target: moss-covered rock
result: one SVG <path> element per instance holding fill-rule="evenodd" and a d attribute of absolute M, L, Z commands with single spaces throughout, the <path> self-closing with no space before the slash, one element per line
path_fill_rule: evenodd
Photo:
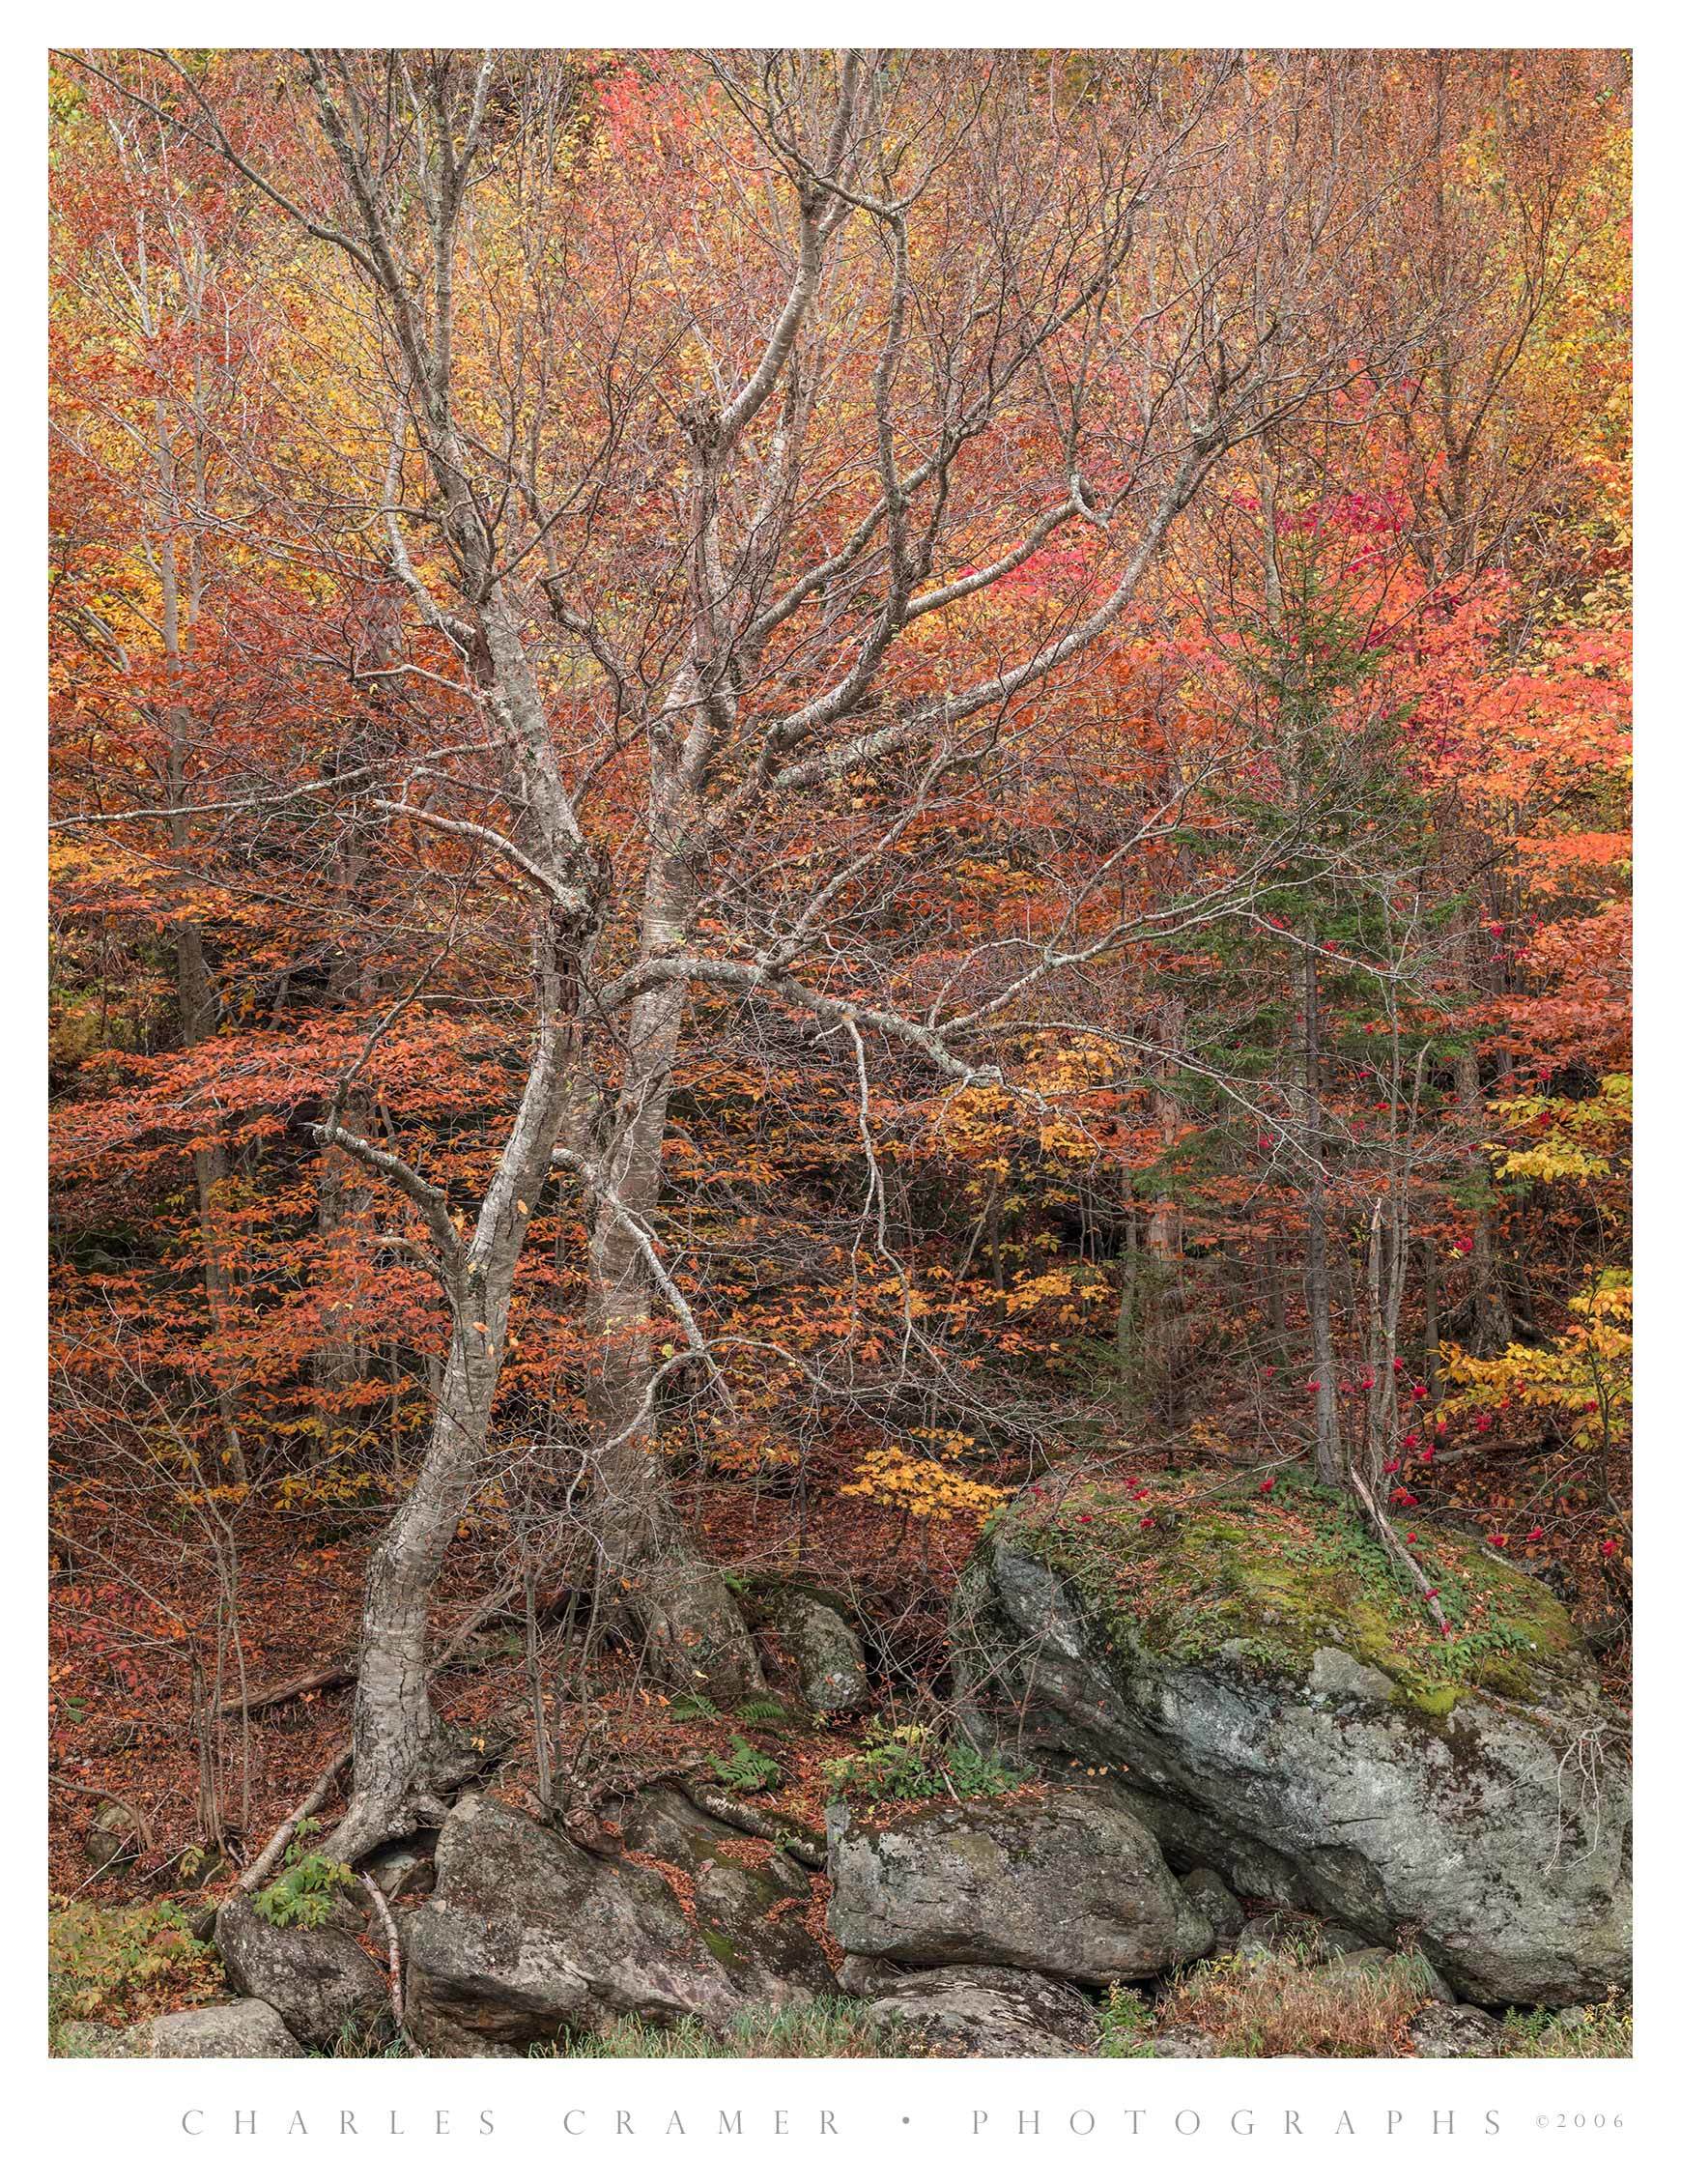
<path fill-rule="evenodd" d="M 1330 1690 L 1344 1677 L 1353 1695 L 1382 1696 L 1430 1714 L 1444 1715 L 1468 1691 L 1483 1690 L 1521 1700 L 1541 1697 L 1560 1670 L 1579 1682 L 1583 1666 L 1569 1616 L 1546 1587 L 1464 1536 L 1419 1520 L 1414 1551 L 1436 1587 L 1452 1634 L 1442 1638 L 1411 1580 L 1400 1575 L 1345 1500 L 1286 1472 L 1264 1493 L 1224 1474 L 1181 1477 L 1140 1502 L 1132 1490 L 1100 1486 L 1056 1488 L 1015 1503 L 990 1529 L 984 1553 L 1006 1542 L 1067 1577 L 1089 1612 L 1118 1646 L 1140 1645 L 1160 1657 L 1192 1663 L 1213 1657 L 1314 1675 Z M 1361 1681 L 1343 1662 L 1374 1673 Z"/>
<path fill-rule="evenodd" d="M 1001 1739 L 1106 1767 L 1180 1865 L 1211 1864 L 1243 1892 L 1321 1910 L 1381 1942 L 1412 1926 L 1456 1987 L 1478 1999 L 1557 2001 L 1602 1992 L 1628 1979 L 1628 1787 L 1618 1733 L 1562 1608 L 1527 1575 L 1458 1535 L 1419 1523 L 1415 1547 L 1452 1626 L 1445 1638 L 1351 1509 L 1290 1474 L 1271 1482 L 1187 1474 L 1149 1490 L 1048 1480 L 994 1519 L 954 1603 L 953 1641 L 967 1705 Z"/>

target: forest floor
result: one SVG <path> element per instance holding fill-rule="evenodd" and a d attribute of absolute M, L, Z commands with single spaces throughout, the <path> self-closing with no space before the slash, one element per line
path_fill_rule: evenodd
<path fill-rule="evenodd" d="M 335 1669 L 343 1680 L 220 1717 L 210 1767 L 200 1735 L 212 1579 L 190 1526 L 177 1538 L 127 1530 L 121 1504 L 81 1511 L 74 1565 L 56 1568 L 51 1593 L 49 1863 L 56 2009 L 82 2023 L 112 2026 L 221 1994 L 218 1961 L 186 1932 L 347 1744 L 365 1558 L 385 1520 L 381 1509 L 280 1509 L 249 1501 L 239 1512 L 239 1604 L 244 1690 L 258 1698 Z M 649 1686 L 629 1651 L 613 1641 L 597 1646 L 586 1669 L 553 1593 L 538 1599 L 555 1800 L 658 1770 L 728 1772 L 749 1745 L 762 1773 L 752 1789 L 819 1836 L 835 1790 L 826 1770 L 870 1742 L 873 1711 L 891 1721 L 924 1717 L 942 1685 L 949 1596 L 978 1539 L 980 1517 L 966 1513 L 924 1524 L 835 1487 L 845 1466 L 809 1480 L 805 1501 L 730 1479 L 692 1481 L 687 1515 L 710 1559 L 739 1579 L 796 1576 L 837 1597 L 870 1639 L 873 1706 L 859 1717 L 828 1719 L 800 1710 L 772 1640 L 769 1680 L 787 1706 L 745 1718 L 673 1700 Z M 1123 1996 L 1104 2020 L 1104 2054 L 1145 2055 L 1160 2031 L 1197 2031 L 1226 2054 L 1284 2054 L 1300 2014 L 1288 1967 L 1243 1968 L 1232 1958 L 1181 1979 L 1147 2008 Z M 497 1792 L 516 1803 L 534 1800 L 538 1778 L 525 1621 L 519 1599 L 484 1624 L 434 1687 L 441 1713 L 506 1749 L 497 1770 Z M 819 2022 L 743 2026 L 720 2048 L 647 2032 L 600 2052 L 843 2055 L 887 2052 L 844 2005 Z M 440 1644 L 506 1578 L 505 1538 L 489 1525 L 460 1539 L 435 1607 Z M 1506 2053 L 1534 2055 L 1623 2054 L 1632 2035 L 1627 2013 L 1613 2006 L 1581 2024 L 1508 2019 Z M 1318 2054 L 1410 2054 L 1403 2015 L 1390 2025 L 1329 2025 Z M 1601 1662 L 1615 1696 L 1627 1663 Z"/>
<path fill-rule="evenodd" d="M 173 1882 L 182 1901 L 194 1896 L 176 1872 L 182 1852 L 209 1847 L 201 1739 L 193 1734 L 195 1654 L 204 1685 L 207 1611 L 203 1560 L 151 1534 L 129 1537 L 114 1517 L 73 1569 L 57 1571 L 50 1595 L 49 1884 L 56 1897 L 112 1904 Z M 965 1514 L 924 1528 L 865 1499 L 815 1492 L 805 1505 L 746 1483 L 707 1480 L 691 1488 L 689 1518 L 710 1558 L 733 1573 L 804 1577 L 843 1597 L 877 1648 L 884 1706 L 938 1680 L 950 1591 L 974 1547 L 980 1520 Z M 256 1698 L 354 1660 L 365 1562 L 384 1511 L 247 1509 L 241 1522 L 239 1602 L 244 1690 Z M 687 1715 L 638 1676 L 635 1656 L 610 1641 L 580 1676 L 574 1648 L 559 1664 L 562 1636 L 551 1595 L 541 1602 L 556 1773 L 598 1772 L 612 1755 L 628 1767 L 725 1756 L 732 1724 Z M 242 1739 L 236 1709 L 218 1723 L 217 1797 L 228 1852 L 250 1857 L 350 1737 L 352 1689 L 347 1681 L 249 1710 Z M 518 1601 L 485 1624 L 434 1687 L 440 1711 L 471 1732 L 492 1724 L 514 1739 L 499 1778 L 516 1792 L 536 1785 L 523 1612 Z M 857 1727 L 791 1717 L 775 1730 L 779 1804 L 821 1829 L 824 1764 L 856 1744 Z M 435 1604 L 435 1627 L 442 1641 L 499 1582 L 502 1540 L 490 1529 L 459 1541 Z M 153 1846 L 100 1868 L 86 1846 L 99 1804 L 116 1799 L 143 1821 Z M 223 1689 L 237 1699 L 239 1671 L 224 1665 Z"/>

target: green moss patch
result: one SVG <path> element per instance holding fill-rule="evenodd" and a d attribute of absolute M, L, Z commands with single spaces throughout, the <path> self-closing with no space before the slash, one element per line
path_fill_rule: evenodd
<path fill-rule="evenodd" d="M 1068 1579 L 1112 1644 L 1184 1662 L 1222 1655 L 1265 1672 L 1306 1678 L 1319 1648 L 1334 1648 L 1391 1680 L 1399 1701 L 1427 1713 L 1445 1714 L 1471 1689 L 1525 1701 L 1538 1695 L 1538 1671 L 1577 1644 L 1564 1608 L 1536 1581 L 1455 1533 L 1415 1518 L 1413 1552 L 1428 1572 L 1451 1627 L 1443 1637 L 1405 1571 L 1398 1571 L 1351 1508 L 1299 1473 L 1280 1471 L 1265 1493 L 1256 1475 L 1192 1474 L 1124 1486 L 1095 1483 L 1022 1497 L 988 1527 L 989 1543 L 1017 1547 Z"/>
<path fill-rule="evenodd" d="M 700 1930 L 700 1937 L 706 1948 L 721 1964 L 731 1968 L 738 1968 L 746 1961 L 742 1949 L 732 1939 L 717 1928 L 705 1927 Z"/>

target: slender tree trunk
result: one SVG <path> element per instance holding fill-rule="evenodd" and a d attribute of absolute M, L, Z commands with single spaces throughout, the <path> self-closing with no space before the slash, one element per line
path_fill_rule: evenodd
<path fill-rule="evenodd" d="M 453 1331 L 429 1443 L 415 1481 L 373 1552 L 366 1581 L 354 1722 L 354 1790 L 348 1812 L 331 1838 L 332 1854 L 348 1862 L 383 1841 L 440 1816 L 438 1791 L 461 1771 L 430 1704 L 429 1609 L 442 1561 L 484 1466 L 518 1261 L 535 1201 L 548 1175 L 572 1094 L 574 979 L 567 974 L 565 939 L 540 928 L 534 937 L 539 1003 L 535 1050 L 518 1112 L 470 1240 L 437 1239 Z"/>
<path fill-rule="evenodd" d="M 192 1156 L 202 1271 L 213 1351 L 222 1351 L 233 1317 L 233 1276 L 223 1225 L 229 1164 L 219 1129 L 203 1133 Z M 158 560 L 166 675 L 173 683 L 183 675 L 187 636 L 197 607 L 197 568 L 190 566 L 185 600 L 173 522 L 176 488 L 175 455 L 167 417 L 160 399 L 156 409 L 164 526 Z M 217 1011 L 200 924 L 188 915 L 175 926 L 178 1003 L 183 1047 L 195 1048 L 214 1033 Z M 185 802 L 191 721 L 185 704 L 172 701 L 166 711 L 170 845 L 175 857 L 184 861 L 189 846 Z M 222 1434 L 224 1469 L 234 1484 L 246 1483 L 246 1462 L 237 1422 L 237 1392 L 228 1376 L 226 1356 L 214 1357 L 213 1376 Z"/>
<path fill-rule="evenodd" d="M 1470 1217 L 1471 1348 L 1478 1355 L 1496 1355 L 1505 1350 L 1512 1338 L 1512 1321 L 1497 1261 L 1492 1173 L 1483 1146 L 1490 1131 L 1481 1084 L 1479 1058 L 1473 1046 L 1469 1045 L 1454 1058 L 1454 1075 L 1461 1123 L 1468 1136 L 1465 1172 L 1476 1203 Z M 1454 933 L 1453 949 L 1457 973 L 1463 988 L 1469 989 L 1471 949 L 1468 935 L 1462 923 Z"/>
<path fill-rule="evenodd" d="M 346 1422 L 345 1392 L 366 1379 L 370 1354 L 357 1333 L 360 1317 L 359 1302 L 354 1288 L 347 1293 L 342 1285 L 340 1261 L 352 1250 L 356 1232 L 366 1226 L 371 1195 L 364 1173 L 343 1153 L 331 1148 L 324 1157 L 318 1203 L 318 1228 L 323 1253 L 324 1297 L 321 1316 L 322 1334 L 311 1364 L 317 1395 L 316 1411 L 325 1451 L 335 1429 Z M 346 1104 L 346 1126 L 362 1135 L 370 1128 L 371 1117 L 356 1104 Z"/>
<path fill-rule="evenodd" d="M 1288 1353 L 1288 1331 L 1284 1291 L 1281 1278 L 1276 1239 L 1269 1233 L 1265 1240 L 1263 1264 L 1268 1306 L 1271 1357 L 1274 1364 L 1284 1364 Z"/>
<path fill-rule="evenodd" d="M 1437 1400 L 1440 1392 L 1439 1286 L 1438 1250 L 1434 1238 L 1426 1238 L 1423 1246 L 1425 1323 L 1424 1330 L 1426 1379 L 1432 1400 Z"/>
<path fill-rule="evenodd" d="M 1326 1186 L 1322 1098 L 1318 979 L 1313 932 L 1309 929 L 1301 951 L 1303 1137 L 1308 1207 L 1305 1291 L 1315 1393 L 1315 1470 L 1321 1483 L 1340 1487 L 1344 1481 L 1344 1464 L 1339 1424 L 1327 1246 Z"/>
<path fill-rule="evenodd" d="M 360 1334 L 362 1315 L 359 1281 L 347 1281 L 359 1237 L 367 1232 L 373 1196 L 367 1172 L 341 1149 L 328 1147 L 322 1159 L 317 1213 L 321 1256 L 321 1336 L 311 1361 L 323 1451 L 328 1451 L 336 1427 L 357 1421 L 348 1412 L 346 1394 L 368 1378 L 370 1352 Z M 340 949 L 328 968 L 328 998 L 329 1008 L 369 1010 L 377 999 L 377 989 L 366 960 Z M 341 837 L 336 882 L 341 903 L 359 908 L 368 851 L 361 838 L 365 821 L 356 820 Z M 373 1108 L 359 1088 L 352 1087 L 344 1107 L 345 1126 L 360 1137 L 373 1135 Z M 388 665 L 385 654 L 375 650 L 370 665 Z"/>
<path fill-rule="evenodd" d="M 1479 1202 L 1470 1220 L 1471 1347 L 1479 1355 L 1496 1355 L 1510 1344 L 1512 1331 L 1509 1308 L 1497 1265 L 1493 1207 Z M 1467 1157 L 1467 1176 L 1481 1196 L 1492 1190 L 1489 1164 L 1481 1146 L 1487 1124 L 1475 1053 L 1466 1053 L 1456 1058 L 1455 1075 L 1461 1114 L 1475 1136 L 1474 1148 Z"/>

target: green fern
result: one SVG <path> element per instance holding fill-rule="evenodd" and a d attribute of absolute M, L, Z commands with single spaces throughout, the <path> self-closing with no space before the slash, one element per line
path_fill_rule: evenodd
<path fill-rule="evenodd" d="M 781 1781 L 782 1768 L 775 1759 L 759 1750 L 738 1734 L 732 1734 L 730 1753 L 713 1762 L 716 1778 L 727 1787 L 744 1793 L 773 1788 Z"/>
<path fill-rule="evenodd" d="M 879 1717 L 873 1717 L 862 1748 L 844 1757 L 825 1763 L 823 1772 L 832 1790 L 881 1800 L 912 1800 L 954 1795 L 961 1796 L 995 1795 L 1018 1785 L 1026 1778 L 1004 1766 L 997 1758 L 956 1739 L 942 1745 L 926 1725 L 912 1723 L 889 1729 Z"/>

